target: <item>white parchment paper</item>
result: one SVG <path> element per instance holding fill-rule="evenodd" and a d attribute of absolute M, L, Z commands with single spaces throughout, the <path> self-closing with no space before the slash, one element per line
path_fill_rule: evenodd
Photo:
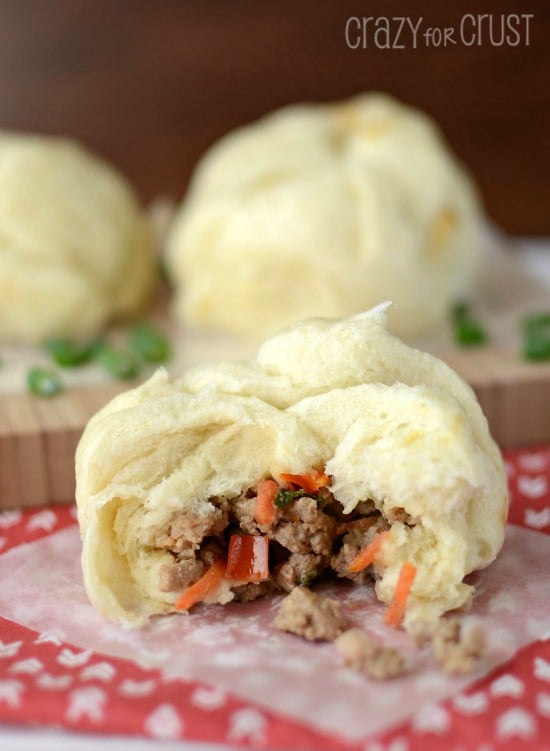
<path fill-rule="evenodd" d="M 192 614 L 157 618 L 142 630 L 126 630 L 107 621 L 90 606 L 83 588 L 79 563 L 80 541 L 77 528 L 70 528 L 33 543 L 16 548 L 0 557 L 0 614 L 33 629 L 54 634 L 81 647 L 137 661 L 143 666 L 161 668 L 166 681 L 175 676 L 206 681 L 324 731 L 354 740 L 398 724 L 426 705 L 451 696 L 512 655 L 517 649 L 550 631 L 550 577 L 548 573 L 550 537 L 509 525 L 505 545 L 495 564 L 475 576 L 476 592 L 474 607 L 469 616 L 488 630 L 491 653 L 476 675 L 460 678 L 448 678 L 435 665 L 428 649 L 418 650 L 406 634 L 383 626 L 384 607 L 377 603 L 372 588 L 344 584 L 330 589 L 325 593 L 340 599 L 352 624 L 361 626 L 386 643 L 398 644 L 407 654 L 411 665 L 408 676 L 378 684 L 343 667 L 332 644 L 312 644 L 294 636 L 276 631 L 272 624 L 281 599 L 280 595 L 251 603 L 196 607 Z"/>

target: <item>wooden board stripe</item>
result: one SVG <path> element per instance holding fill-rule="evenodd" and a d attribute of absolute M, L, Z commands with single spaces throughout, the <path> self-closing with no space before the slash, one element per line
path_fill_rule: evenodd
<path fill-rule="evenodd" d="M 0 395 L 0 508 L 16 508 L 72 501 L 74 497 L 74 456 L 77 444 L 85 424 L 95 411 L 127 386 L 119 384 L 74 390 L 46 400 L 27 393 Z"/>

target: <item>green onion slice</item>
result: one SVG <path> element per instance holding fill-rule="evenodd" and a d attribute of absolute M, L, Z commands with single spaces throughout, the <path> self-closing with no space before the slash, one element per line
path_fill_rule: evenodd
<path fill-rule="evenodd" d="M 280 488 L 275 496 L 273 503 L 277 508 L 284 508 L 299 498 L 306 497 L 313 498 L 317 503 L 319 508 L 323 509 L 326 504 L 327 500 L 318 493 L 320 492 L 309 492 L 304 489 L 298 489 L 294 490 L 290 489 Z"/>
<path fill-rule="evenodd" d="M 523 357 L 528 360 L 539 362 L 550 360 L 550 313 L 544 313 L 528 316 L 523 322 L 523 345 L 522 349 Z"/>
<path fill-rule="evenodd" d="M 550 337 L 550 313 L 546 313 L 544 314 L 538 314 L 529 316 L 524 319 L 523 324 L 524 329 L 526 332 L 535 331 L 546 331 Z"/>
<path fill-rule="evenodd" d="M 472 346 L 481 345 L 487 343 L 488 337 L 486 332 L 482 325 L 475 320 L 470 311 L 466 302 L 459 302 L 453 307 L 452 312 L 453 331 L 455 342 L 461 346 Z"/>
<path fill-rule="evenodd" d="M 136 378 L 140 370 L 138 362 L 131 352 L 116 349 L 109 344 L 103 343 L 95 349 L 95 357 L 98 363 L 113 377 L 120 380 L 126 380 Z"/>
<path fill-rule="evenodd" d="M 468 346 L 485 344 L 487 341 L 487 336 L 485 331 L 482 326 L 475 321 L 468 319 L 466 319 L 456 324 L 454 329 L 455 341 L 462 346 Z"/>
<path fill-rule="evenodd" d="M 83 344 L 72 341 L 70 339 L 58 338 L 53 338 L 46 341 L 45 347 L 54 361 L 61 367 L 75 367 L 89 362 L 94 353 L 94 343 Z"/>
<path fill-rule="evenodd" d="M 550 336 L 546 336 L 532 332 L 526 335 L 523 344 L 523 355 L 525 359 L 540 362 L 550 360 Z"/>
<path fill-rule="evenodd" d="M 46 397 L 53 397 L 63 391 L 63 385 L 58 375 L 53 371 L 40 368 L 33 368 L 27 372 L 27 383 L 29 390 L 37 396 Z"/>
<path fill-rule="evenodd" d="M 166 337 L 150 324 L 146 322 L 142 322 L 133 327 L 130 338 L 130 345 L 134 351 L 144 360 L 151 363 L 159 363 L 164 362 L 169 359 L 171 352 L 170 344 Z"/>
<path fill-rule="evenodd" d="M 273 502 L 276 507 L 280 508 L 284 508 L 294 501 L 298 499 L 307 495 L 306 491 L 302 489 L 298 490 L 294 490 L 280 489 L 277 493 L 275 497 Z"/>

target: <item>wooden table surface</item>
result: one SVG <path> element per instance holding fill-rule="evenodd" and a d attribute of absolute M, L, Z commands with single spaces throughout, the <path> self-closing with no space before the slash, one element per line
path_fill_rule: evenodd
<path fill-rule="evenodd" d="M 83 140 L 122 167 L 147 199 L 160 193 L 182 195 L 194 163 L 208 144 L 232 128 L 286 103 L 303 100 L 332 100 L 370 89 L 387 91 L 428 111 L 441 125 L 454 149 L 475 173 L 491 217 L 509 232 L 528 234 L 550 233 L 548 177 L 550 172 L 549 99 L 550 4 L 542 0 L 481 0 L 474 4 L 465 0 L 450 3 L 338 0 L 199 0 L 133 0 L 132 4 L 100 0 L 36 0 L 32 2 L 4 0 L 0 4 L 0 94 L 2 127 L 69 134 Z M 419 46 L 405 49 L 350 49 L 345 42 L 345 23 L 350 16 L 423 18 L 424 27 L 457 26 L 465 13 L 490 14 L 498 25 L 502 14 L 531 13 L 529 44 L 493 46 L 485 33 L 481 45 Z"/>

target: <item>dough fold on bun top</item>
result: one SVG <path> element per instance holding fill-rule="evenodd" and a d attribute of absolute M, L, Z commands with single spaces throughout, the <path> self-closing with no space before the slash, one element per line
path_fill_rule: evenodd
<path fill-rule="evenodd" d="M 147 300 L 155 275 L 151 236 L 145 217 L 130 186 L 120 174 L 77 144 L 64 139 L 0 132 L 0 341 L 39 342 L 51 336 L 88 337 L 98 332 L 109 320 L 137 313 Z"/>
<path fill-rule="evenodd" d="M 404 337 L 421 333 L 442 322 L 454 302 L 470 295 L 478 275 L 483 239 L 483 218 L 475 186 L 447 146 L 434 122 L 427 115 L 383 95 L 370 93 L 338 104 L 290 106 L 227 135 L 212 147 L 199 164 L 169 240 L 168 264 L 177 287 L 176 313 L 184 322 L 261 338 L 308 316 L 343 316 L 366 310 L 386 298 L 395 302 L 389 320 L 391 331 Z"/>
<path fill-rule="evenodd" d="M 368 312 L 338 320 L 313 319 L 297 324 L 264 343 L 254 361 L 195 368 L 172 382 L 163 369 L 138 388 L 118 396 L 90 420 L 76 453 L 77 499 L 83 542 L 83 569 L 86 588 L 95 607 L 116 621 L 142 623 L 151 615 L 172 612 L 182 591 L 162 585 L 164 572 L 189 553 L 200 557 L 213 540 L 220 555 L 225 555 L 227 529 L 204 532 L 218 537 L 196 538 L 194 548 L 186 548 L 190 524 L 195 530 L 208 518 L 232 520 L 236 509 L 250 502 L 260 480 L 319 470 L 328 476 L 336 510 L 312 511 L 320 517 L 332 513 L 362 525 L 360 514 L 368 507 L 388 536 L 372 570 L 378 597 L 389 604 L 403 562 L 412 563 L 418 571 L 406 606 L 405 627 L 434 622 L 444 612 L 467 605 L 472 589 L 463 580 L 468 573 L 489 565 L 502 546 L 507 510 L 507 489 L 502 460 L 472 389 L 442 361 L 405 345 L 385 330 L 385 304 Z M 224 603 L 233 597 L 232 583 L 225 580 L 205 601 Z M 333 564 L 343 539 L 335 537 L 332 554 L 318 550 L 326 568 Z M 296 551 L 283 537 L 274 538 Z"/>

